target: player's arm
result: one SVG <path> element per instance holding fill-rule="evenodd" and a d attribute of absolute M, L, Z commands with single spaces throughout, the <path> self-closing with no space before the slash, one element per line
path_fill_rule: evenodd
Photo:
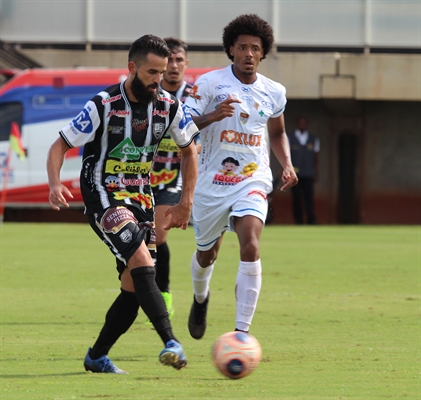
<path fill-rule="evenodd" d="M 48 182 L 50 190 L 49 197 L 49 203 L 53 209 L 59 211 L 61 206 L 70 207 L 66 200 L 66 197 L 73 198 L 73 196 L 69 190 L 60 182 L 60 171 L 64 161 L 64 155 L 70 148 L 61 136 L 50 146 L 47 158 L 47 168 Z"/>
<path fill-rule="evenodd" d="M 284 184 L 280 190 L 283 191 L 297 184 L 298 180 L 292 164 L 289 142 L 285 129 L 284 118 L 283 113 L 278 117 L 269 119 L 268 124 L 268 130 L 270 146 L 273 152 L 283 168 L 282 179 Z"/>
<path fill-rule="evenodd" d="M 198 116 L 191 115 L 193 120 L 199 129 L 203 129 L 212 123 L 220 121 L 225 118 L 232 117 L 235 111 L 235 103 L 241 103 L 241 101 L 232 97 L 230 94 L 227 99 L 220 103 L 218 107 L 214 111 Z"/>
<path fill-rule="evenodd" d="M 179 228 L 186 229 L 190 218 L 193 201 L 194 191 L 198 174 L 198 159 L 196 146 L 193 140 L 187 147 L 180 148 L 181 156 L 181 171 L 183 182 L 183 187 L 180 202 L 175 206 L 169 207 L 164 216 L 171 214 L 171 221 L 163 228 L 167 230 L 174 227 Z"/>

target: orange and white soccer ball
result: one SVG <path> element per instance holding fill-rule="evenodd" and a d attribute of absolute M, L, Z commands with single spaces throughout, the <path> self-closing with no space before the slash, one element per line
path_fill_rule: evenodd
<path fill-rule="evenodd" d="M 237 379 L 245 377 L 254 371 L 258 366 L 261 360 L 262 351 L 259 343 L 255 337 L 250 334 L 238 331 L 234 331 L 232 332 L 228 332 L 218 337 L 213 346 L 212 351 L 212 360 L 217 369 L 224 375 L 231 379 Z"/>

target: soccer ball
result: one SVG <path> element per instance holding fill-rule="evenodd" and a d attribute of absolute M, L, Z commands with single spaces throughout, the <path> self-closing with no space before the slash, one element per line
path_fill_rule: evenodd
<path fill-rule="evenodd" d="M 218 337 L 213 346 L 212 351 L 212 360 L 217 369 L 224 375 L 231 379 L 237 379 L 245 377 L 254 371 L 258 366 L 260 362 L 262 353 L 261 346 L 255 337 L 250 334 L 238 331 L 234 331 L 232 332 L 228 332 Z"/>

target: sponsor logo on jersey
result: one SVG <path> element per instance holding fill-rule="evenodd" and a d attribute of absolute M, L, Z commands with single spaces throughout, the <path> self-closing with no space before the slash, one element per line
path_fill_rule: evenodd
<path fill-rule="evenodd" d="M 122 126 L 113 126 L 109 125 L 107 129 L 108 133 L 113 134 L 120 134 L 124 132 L 124 127 Z"/>
<path fill-rule="evenodd" d="M 261 102 L 264 107 L 272 110 L 274 109 L 274 104 L 266 101 L 263 101 Z"/>
<path fill-rule="evenodd" d="M 154 162 L 157 163 L 165 163 L 178 164 L 181 162 L 181 158 L 179 157 L 165 157 L 157 155 L 154 158 Z"/>
<path fill-rule="evenodd" d="M 197 100 L 201 100 L 202 98 L 198 93 L 198 86 L 196 85 L 194 85 L 191 89 L 189 96 L 195 99 L 197 103 Z"/>
<path fill-rule="evenodd" d="M 250 92 L 252 90 L 248 87 L 241 87 L 241 90 L 246 93 Z"/>
<path fill-rule="evenodd" d="M 163 138 L 158 147 L 158 151 L 171 152 L 178 152 L 179 149 L 174 140 L 170 138 Z"/>
<path fill-rule="evenodd" d="M 121 99 L 122 97 L 121 93 L 120 95 L 117 95 L 112 97 L 108 96 L 107 98 L 102 100 L 102 104 L 105 105 L 105 104 L 113 102 Z"/>
<path fill-rule="evenodd" d="M 129 160 L 135 160 L 139 159 L 142 153 L 151 153 L 155 151 L 156 145 L 151 146 L 139 147 L 135 146 L 130 138 L 126 138 L 115 147 L 108 155 L 109 157 L 123 159 L 121 158 L 126 158 Z"/>
<path fill-rule="evenodd" d="M 247 122 L 249 118 L 249 114 L 248 114 L 244 112 L 240 112 L 240 122 L 243 124 L 247 123 Z"/>
<path fill-rule="evenodd" d="M 220 142 L 225 142 L 237 144 L 242 145 L 260 147 L 261 145 L 261 136 L 259 135 L 240 133 L 242 132 L 236 132 L 232 130 L 225 130 L 221 132 L 220 138 Z"/>
<path fill-rule="evenodd" d="M 151 195 L 135 192 L 121 191 L 119 192 L 114 192 L 113 194 L 115 199 L 118 200 L 122 200 L 129 199 L 135 201 L 139 203 L 147 209 L 151 209 L 153 205 L 152 199 Z"/>
<path fill-rule="evenodd" d="M 165 110 L 160 110 L 154 109 L 152 113 L 152 117 L 153 116 L 157 115 L 161 117 L 165 117 L 169 115 L 169 111 Z"/>
<path fill-rule="evenodd" d="M 121 184 L 125 186 L 141 186 L 148 185 L 149 183 L 149 179 L 145 178 L 139 178 L 131 179 L 127 179 L 123 177 L 123 178 L 120 179 Z"/>
<path fill-rule="evenodd" d="M 251 175 L 244 176 L 238 175 L 228 175 L 217 173 L 214 175 L 213 182 L 211 183 L 218 185 L 229 186 L 233 186 L 243 181 L 251 176 Z"/>
<path fill-rule="evenodd" d="M 238 175 L 236 172 L 240 164 L 238 160 L 237 160 L 232 157 L 228 157 L 223 160 L 221 164 L 221 168 L 214 176 L 212 184 L 231 186 L 238 184 L 253 175 L 254 171 L 258 170 L 258 165 L 254 162 L 249 163 L 245 165 Z"/>
<path fill-rule="evenodd" d="M 220 90 L 226 88 L 231 88 L 231 85 L 220 84 L 222 85 L 218 85 L 214 88 L 217 90 Z"/>
<path fill-rule="evenodd" d="M 139 132 L 143 130 L 147 129 L 149 121 L 148 120 L 148 119 L 141 120 L 133 118 L 131 122 L 132 127 L 135 131 Z"/>
<path fill-rule="evenodd" d="M 105 180 L 105 184 L 106 190 L 111 192 L 115 191 L 120 190 L 120 186 L 119 183 L 120 181 L 118 177 L 114 176 L 110 175 L 112 176 L 108 176 Z"/>
<path fill-rule="evenodd" d="M 87 134 L 91 133 L 93 129 L 93 125 L 92 121 L 90 117 L 89 111 L 91 111 L 91 107 L 87 107 L 82 110 L 71 123 L 72 127 L 71 128 L 72 132 L 76 135 L 79 133 L 83 133 Z"/>
<path fill-rule="evenodd" d="M 106 211 L 101 219 L 101 224 L 103 227 L 105 232 L 109 233 L 113 233 L 115 234 L 119 232 L 123 227 L 132 222 L 137 223 L 137 221 L 134 216 L 132 212 L 125 207 L 119 206 L 111 208 Z"/>
<path fill-rule="evenodd" d="M 222 93 L 224 94 L 217 95 L 214 100 L 216 102 L 221 102 L 227 99 L 228 98 L 228 94 L 226 93 Z"/>
<path fill-rule="evenodd" d="M 241 101 L 243 106 L 248 108 L 250 109 L 253 105 L 254 101 L 252 97 L 249 95 L 241 95 L 240 98 Z"/>
<path fill-rule="evenodd" d="M 113 116 L 121 117 L 124 118 L 131 115 L 129 110 L 117 110 L 113 109 L 108 113 L 107 118 L 111 118 Z"/>
<path fill-rule="evenodd" d="M 150 186 L 153 187 L 157 186 L 161 184 L 167 184 L 173 181 L 178 175 L 178 170 L 172 170 L 162 169 L 162 170 L 158 172 L 154 171 L 151 171 L 150 177 L 151 181 L 150 182 Z"/>
<path fill-rule="evenodd" d="M 176 101 L 170 98 L 165 97 L 162 95 L 158 95 L 157 100 L 159 101 L 168 102 L 170 104 L 174 104 L 175 102 Z"/>
<path fill-rule="evenodd" d="M 182 107 L 183 111 L 183 115 L 179 123 L 179 129 L 183 129 L 186 128 L 193 123 L 193 121 L 190 113 L 187 107 L 183 104 Z"/>
<path fill-rule="evenodd" d="M 142 175 L 148 174 L 151 168 L 152 161 L 148 162 L 134 162 L 130 163 L 122 162 L 114 160 L 107 160 L 105 168 L 106 173 L 114 174 L 118 174 L 120 173 L 137 175 L 138 174 L 144 174 Z"/>
<path fill-rule="evenodd" d="M 125 178 L 120 178 L 116 176 L 110 175 L 105 180 L 105 186 L 107 190 L 107 191 L 111 192 L 120 191 L 122 186 L 139 186 L 148 185 L 149 183 L 149 179 L 147 178 L 135 178 L 131 179 Z"/>

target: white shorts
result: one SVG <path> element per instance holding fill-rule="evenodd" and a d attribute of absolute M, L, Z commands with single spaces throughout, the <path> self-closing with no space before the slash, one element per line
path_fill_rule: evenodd
<path fill-rule="evenodd" d="M 243 217 L 247 215 L 251 215 L 261 219 L 265 224 L 268 208 L 266 185 L 260 185 L 254 181 L 253 185 L 247 185 L 239 191 L 234 192 L 230 197 L 213 197 L 210 195 L 195 193 L 192 212 L 196 243 L 198 250 L 205 251 L 210 249 L 224 232 L 230 230 L 235 232 L 233 217 Z"/>

